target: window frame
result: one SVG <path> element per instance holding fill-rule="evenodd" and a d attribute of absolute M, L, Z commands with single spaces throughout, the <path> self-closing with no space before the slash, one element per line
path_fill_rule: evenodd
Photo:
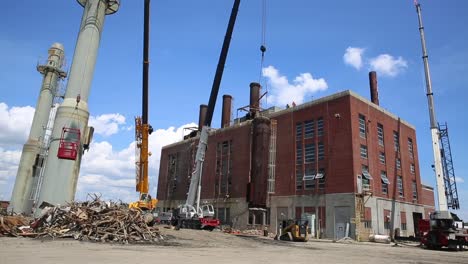
<path fill-rule="evenodd" d="M 378 123 L 377 126 L 377 128 L 378 142 L 380 146 L 384 146 L 384 128 L 382 124 Z"/>
<path fill-rule="evenodd" d="M 403 180 L 402 176 L 398 175 L 400 176 L 397 176 L 397 186 L 400 199 L 401 198 L 405 197 L 404 196 L 404 187 Z"/>
<path fill-rule="evenodd" d="M 384 165 L 386 164 L 386 157 L 385 152 L 381 151 L 379 153 L 379 162 Z"/>
<path fill-rule="evenodd" d="M 361 158 L 366 159 L 368 159 L 368 150 L 366 145 L 361 144 L 360 147 L 360 154 Z"/>
<path fill-rule="evenodd" d="M 307 120 L 305 121 L 304 122 L 304 139 L 313 138 L 315 135 L 315 121 L 313 120 Z"/>
<path fill-rule="evenodd" d="M 319 137 L 323 136 L 324 132 L 324 119 L 321 117 L 320 116 L 317 120 L 317 136 Z"/>
<path fill-rule="evenodd" d="M 359 115 L 359 131 L 360 137 L 365 139 L 367 138 L 367 134 L 366 117 L 364 115 L 360 114 Z"/>

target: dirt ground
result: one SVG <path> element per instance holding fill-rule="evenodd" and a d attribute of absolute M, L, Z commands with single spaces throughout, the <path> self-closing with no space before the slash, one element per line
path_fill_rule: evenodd
<path fill-rule="evenodd" d="M 49 264 L 56 263 L 84 264 L 89 263 L 109 264 L 120 263 L 205 263 L 283 263 L 295 264 L 300 263 L 376 263 L 380 264 L 391 263 L 468 263 L 468 251 L 459 252 L 451 251 L 431 251 L 408 245 L 402 246 L 394 246 L 390 244 L 344 242 L 340 243 L 324 240 L 312 240 L 305 243 L 276 241 L 269 238 L 257 237 L 244 237 L 227 234 L 215 231 L 211 232 L 194 230 L 177 230 L 161 229 L 168 239 L 158 245 L 117 245 L 58 239 L 54 240 L 38 240 L 26 238 L 0 238 L 0 264 L 19 263 Z"/>

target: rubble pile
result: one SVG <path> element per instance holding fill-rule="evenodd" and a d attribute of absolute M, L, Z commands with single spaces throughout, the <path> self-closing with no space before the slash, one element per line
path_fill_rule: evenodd
<path fill-rule="evenodd" d="M 96 198 L 94 200 L 80 203 L 72 203 L 66 206 L 56 207 L 48 207 L 44 209 L 41 217 L 26 227 L 23 222 L 16 226 L 14 231 L 10 231 L 10 235 L 43 238 L 73 238 L 77 240 L 99 242 L 126 243 L 153 243 L 158 242 L 163 239 L 157 227 L 149 226 L 142 211 L 137 209 L 130 209 L 126 206 L 118 203 L 110 202 L 104 202 Z"/>
<path fill-rule="evenodd" d="M 23 231 L 19 227 L 25 227 L 23 228 L 24 230 L 26 225 L 27 226 L 29 222 L 28 219 L 27 219 L 22 216 L 16 216 L 0 215 L 0 237 L 3 236 L 18 236 L 18 233 L 20 233 Z"/>

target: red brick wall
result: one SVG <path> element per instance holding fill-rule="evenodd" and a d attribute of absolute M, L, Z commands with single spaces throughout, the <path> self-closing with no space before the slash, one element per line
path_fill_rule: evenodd
<path fill-rule="evenodd" d="M 416 180 L 418 196 L 417 204 L 434 205 L 433 199 L 428 199 L 431 194 L 422 190 L 420 180 L 416 138 L 414 129 L 400 122 L 374 106 L 369 102 L 365 102 L 351 95 L 347 95 L 307 106 L 302 105 L 274 114 L 272 118 L 277 120 L 276 175 L 275 196 L 306 195 L 317 193 L 351 193 L 357 191 L 357 175 L 361 173 L 361 164 L 368 165 L 372 176 L 371 185 L 373 196 L 391 198 L 396 194 L 396 199 L 407 202 L 413 202 L 412 191 L 412 181 Z M 232 178 L 230 197 L 235 198 L 248 198 L 247 190 L 251 175 L 251 123 L 220 130 L 210 137 L 203 171 L 202 190 L 202 198 L 215 198 L 216 156 L 216 147 L 218 142 L 232 140 L 233 155 Z M 323 142 L 325 149 L 325 159 L 314 164 L 318 168 L 325 168 L 325 190 L 319 190 L 317 180 L 315 190 L 296 190 L 296 178 L 295 174 L 296 164 L 296 123 L 312 119 L 316 121 L 321 116 L 324 121 L 324 135 L 316 139 L 302 139 L 304 144 L 310 141 Z M 167 190 L 167 159 L 169 154 L 186 151 L 191 143 L 196 147 L 196 142 L 192 141 L 162 149 L 158 190 L 158 198 L 164 200 Z M 395 152 L 393 142 L 393 131 L 400 131 L 400 139 L 401 171 L 395 170 Z M 176 199 L 185 199 L 188 182 L 188 178 L 184 176 L 179 185 Z M 367 138 L 363 140 L 359 135 L 359 114 L 366 116 Z M 383 195 L 381 190 L 382 184 L 380 176 L 380 170 L 385 170 L 390 183 L 387 195 Z M 377 136 L 377 123 L 383 124 L 385 147 L 379 146 Z M 404 197 L 400 199 L 397 188 L 396 175 L 402 175 L 404 186 Z M 267 175 L 263 175 L 260 181 L 252 191 L 265 192 L 265 179 Z M 360 144 L 367 145 L 368 151 L 368 159 L 360 158 Z M 414 158 L 409 157 L 408 144 L 408 137 L 413 140 Z M 386 164 L 382 165 L 379 161 L 379 151 L 384 151 L 386 155 Z M 415 166 L 415 174 L 410 173 L 410 166 L 413 162 Z M 263 162 L 268 162 L 268 150 L 263 156 Z M 266 194 L 262 194 L 259 200 L 265 200 Z"/>
<path fill-rule="evenodd" d="M 435 206 L 435 201 L 434 194 L 433 190 L 425 188 L 422 188 L 421 199 L 420 199 L 422 204 L 431 206 Z"/>
<path fill-rule="evenodd" d="M 375 196 L 392 198 L 394 197 L 398 200 L 409 202 L 413 202 L 412 191 L 412 182 L 416 180 L 418 194 L 421 193 L 421 186 L 418 161 L 416 137 L 415 130 L 372 106 L 356 98 L 351 97 L 352 124 L 354 165 L 354 175 L 361 174 L 361 165 L 367 165 L 373 178 L 371 181 L 371 190 Z M 397 153 L 394 148 L 393 131 L 399 132 L 400 136 L 400 150 L 401 170 L 396 170 L 396 163 Z M 359 114 L 366 116 L 367 135 L 366 139 L 360 137 L 359 130 Z M 388 195 L 382 193 L 381 171 L 386 171 L 390 184 L 388 187 Z M 378 142 L 377 128 L 378 124 L 383 125 L 384 131 L 384 147 L 380 146 Z M 399 196 L 397 185 L 397 176 L 402 176 L 403 181 L 404 197 Z M 366 145 L 368 150 L 368 158 L 364 159 L 360 157 L 360 145 Z M 412 138 L 414 158 L 410 157 L 408 146 L 408 138 Z M 385 166 L 379 162 L 379 153 L 384 151 L 386 160 Z M 410 173 L 410 164 L 415 164 L 415 174 Z M 354 176 L 355 182 L 357 178 Z"/>
<path fill-rule="evenodd" d="M 232 151 L 234 154 L 232 157 L 233 164 L 231 173 L 232 181 L 229 194 L 230 198 L 243 198 L 247 197 L 247 184 L 249 180 L 250 150 L 250 145 L 249 141 L 250 133 L 250 125 L 245 125 L 225 130 L 210 135 L 203 168 L 202 188 L 201 199 L 211 199 L 215 198 L 216 165 L 216 152 L 217 144 L 224 141 L 232 140 Z M 160 167 L 157 199 L 163 200 L 167 200 L 168 170 L 168 159 L 169 155 L 179 153 L 179 157 L 184 160 L 187 165 L 189 164 L 187 152 L 193 147 L 195 152 L 199 140 L 191 140 L 173 146 L 162 149 Z M 189 185 L 189 181 L 188 177 L 190 170 L 186 167 L 181 166 L 179 171 L 186 171 L 185 176 L 179 175 L 180 181 L 177 186 L 177 190 L 174 199 L 181 200 L 186 200 L 186 192 Z"/>
<path fill-rule="evenodd" d="M 349 104 L 349 97 L 342 97 L 335 100 L 285 113 L 274 117 L 277 121 L 277 144 L 276 175 L 276 191 L 274 195 L 280 196 L 297 194 L 297 195 L 317 193 L 345 193 L 354 191 L 352 177 L 350 177 L 349 172 L 352 168 L 352 158 L 351 132 Z M 295 174 L 296 166 L 296 123 L 311 120 L 317 121 L 318 118 L 323 118 L 324 124 L 324 134 L 320 138 L 315 131 L 315 138 L 309 139 L 303 139 L 303 144 L 323 142 L 325 150 L 325 159 L 312 164 L 315 169 L 325 168 L 325 190 L 319 190 L 317 179 L 315 190 L 296 190 L 296 178 Z M 318 126 L 315 122 L 315 130 Z M 335 117 L 338 113 L 339 118 Z"/>

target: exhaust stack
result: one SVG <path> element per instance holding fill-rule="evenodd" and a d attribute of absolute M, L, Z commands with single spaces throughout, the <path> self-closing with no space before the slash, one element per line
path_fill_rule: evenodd
<path fill-rule="evenodd" d="M 204 124 L 208 107 L 208 105 L 204 104 L 202 104 L 200 105 L 199 116 L 198 131 L 201 131 Z"/>
<path fill-rule="evenodd" d="M 223 95 L 222 117 L 221 122 L 221 128 L 224 128 L 230 126 L 231 118 L 231 112 L 232 100 L 232 96 L 230 95 Z"/>
<path fill-rule="evenodd" d="M 259 104 L 260 96 L 260 91 L 261 87 L 259 83 L 253 82 L 251 83 L 250 84 L 250 106 L 249 104 L 250 109 L 250 113 L 251 117 L 255 117 L 260 110 L 260 102 Z"/>
<path fill-rule="evenodd" d="M 371 99 L 372 103 L 379 105 L 378 86 L 377 77 L 377 73 L 374 71 L 370 71 L 369 74 L 370 91 Z"/>
<path fill-rule="evenodd" d="M 44 202 L 54 205 L 64 205 L 74 200 L 83 152 L 84 135 L 88 128 L 89 113 L 88 108 L 88 101 L 102 32 L 105 16 L 117 12 L 120 4 L 119 0 L 80 0 L 76 1 L 84 8 L 67 85 L 67 89 L 63 103 L 58 108 L 52 133 L 52 139 L 61 139 L 51 141 L 42 183 L 37 204 L 37 209 Z M 35 215 L 40 216 L 41 210 L 35 210 Z"/>
<path fill-rule="evenodd" d="M 24 145 L 12 195 L 9 210 L 15 213 L 30 215 L 32 207 L 32 201 L 30 201 L 30 195 L 33 190 L 33 186 L 38 176 L 35 172 L 41 170 L 43 158 L 40 154 L 45 135 L 45 127 L 47 127 L 48 122 L 51 111 L 53 100 L 57 93 L 58 81 L 66 77 L 66 73 L 62 68 L 64 60 L 64 49 L 62 44 L 58 43 L 54 43 L 48 52 L 49 56 L 46 65 L 37 65 L 37 70 L 44 76 L 32 123 L 28 140 Z"/>

